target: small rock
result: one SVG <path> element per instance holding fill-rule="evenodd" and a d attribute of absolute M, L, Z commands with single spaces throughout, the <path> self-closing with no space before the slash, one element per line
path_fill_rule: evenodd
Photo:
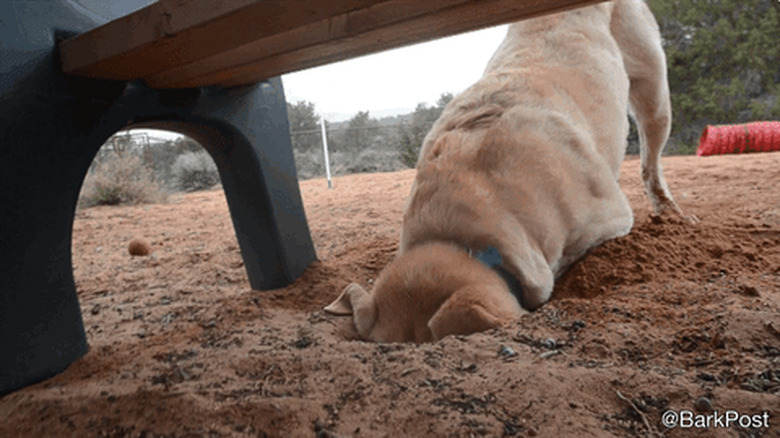
<path fill-rule="evenodd" d="M 309 338 L 305 336 L 303 336 L 297 340 L 292 344 L 295 348 L 299 349 L 303 349 L 308 347 L 312 345 L 313 341 Z"/>
<path fill-rule="evenodd" d="M 556 349 L 557 345 L 557 344 L 556 340 L 552 338 L 548 338 L 541 343 L 542 346 L 548 349 L 552 350 Z"/>
<path fill-rule="evenodd" d="M 739 289 L 739 293 L 745 296 L 752 297 L 760 297 L 760 293 L 759 293 L 758 289 L 752 286 L 742 285 Z"/>
<path fill-rule="evenodd" d="M 498 353 L 499 356 L 507 357 L 513 357 L 517 355 L 517 354 L 511 347 L 505 346 L 502 345 L 499 350 Z"/>
<path fill-rule="evenodd" d="M 470 373 L 475 373 L 478 369 L 477 365 L 473 363 L 468 366 L 467 367 L 458 369 L 458 371 L 464 371 Z"/>
<path fill-rule="evenodd" d="M 185 370 L 181 368 L 177 367 L 177 370 L 180 376 L 184 381 L 188 381 L 191 380 L 191 377 L 189 373 Z"/>
<path fill-rule="evenodd" d="M 701 397 L 694 401 L 694 409 L 698 412 L 712 412 L 714 409 L 711 400 L 707 397 Z"/>
<path fill-rule="evenodd" d="M 702 372 L 697 375 L 698 379 L 705 381 L 713 382 L 717 380 L 715 376 L 709 373 L 703 372 Z"/>

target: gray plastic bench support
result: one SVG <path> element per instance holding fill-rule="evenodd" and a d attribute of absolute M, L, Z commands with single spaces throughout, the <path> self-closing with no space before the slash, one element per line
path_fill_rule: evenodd
<path fill-rule="evenodd" d="M 71 263 L 72 228 L 79 191 L 92 160 L 103 143 L 116 132 L 132 126 L 167 129 L 191 136 L 206 148 L 218 166 L 251 288 L 261 290 L 280 288 L 293 282 L 316 257 L 301 201 L 289 135 L 285 101 L 281 80 L 276 78 L 251 86 L 233 89 L 209 88 L 159 91 L 149 89 L 141 83 L 120 83 L 63 76 L 55 53 L 58 40 L 96 27 L 102 21 L 85 13 L 78 4 L 69 0 L 36 0 L 0 2 L 0 263 L 0 395 L 56 375 L 88 351 Z"/>

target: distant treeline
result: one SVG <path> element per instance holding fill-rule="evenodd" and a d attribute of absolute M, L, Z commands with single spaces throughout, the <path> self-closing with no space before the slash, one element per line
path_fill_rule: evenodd
<path fill-rule="evenodd" d="M 376 119 L 371 117 L 368 111 L 361 111 L 346 122 L 336 123 L 326 122 L 327 140 L 330 153 L 331 166 L 334 174 L 383 171 L 392 171 L 415 166 L 417 158 L 423 139 L 448 102 L 453 98 L 452 94 L 446 93 L 441 95 L 435 106 L 430 106 L 423 103 L 419 103 L 412 114 Z M 306 178 L 324 175 L 324 160 L 322 156 L 322 143 L 320 119 L 312 102 L 300 101 L 294 104 L 287 104 L 291 136 L 299 177 Z"/>
<path fill-rule="evenodd" d="M 780 4 L 775 0 L 649 0 L 648 4 L 655 14 L 660 26 L 667 58 L 674 121 L 670 147 L 672 153 L 689 154 L 695 151 L 699 137 L 707 124 L 728 124 L 762 120 L 780 120 L 780 45 L 777 40 L 780 33 Z"/>

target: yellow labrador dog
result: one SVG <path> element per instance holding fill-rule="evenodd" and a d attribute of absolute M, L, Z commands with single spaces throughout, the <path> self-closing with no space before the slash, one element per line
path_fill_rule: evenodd
<path fill-rule="evenodd" d="M 593 247 L 630 232 L 633 221 L 632 210 L 618 183 L 619 170 L 624 157 L 628 130 L 627 111 L 632 111 L 640 132 L 642 176 L 646 193 L 657 213 L 682 214 L 666 186 L 659 158 L 670 131 L 671 113 L 664 52 L 655 18 L 642 0 L 618 0 L 521 22 L 510 26 L 506 37 L 486 67 L 483 77 L 449 104 L 424 140 L 417 167 L 417 175 L 404 213 L 400 255 L 383 270 L 370 294 L 354 282 L 325 310 L 336 315 L 353 315 L 356 330 L 363 339 L 386 342 L 400 341 L 427 342 L 452 334 L 468 334 L 508 323 L 549 301 L 555 279 Z"/>

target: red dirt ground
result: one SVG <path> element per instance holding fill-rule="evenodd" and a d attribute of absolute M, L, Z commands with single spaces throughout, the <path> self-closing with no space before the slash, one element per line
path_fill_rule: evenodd
<path fill-rule="evenodd" d="M 559 282 L 552 301 L 508 328 L 421 345 L 367 343 L 356 340 L 348 319 L 328 316 L 320 310 L 353 280 L 367 287 L 397 250 L 402 209 L 414 175 L 413 171 L 336 178 L 333 191 L 321 179 L 302 182 L 302 191 L 319 258 L 292 287 L 266 292 L 250 290 L 223 194 L 219 190 L 189 194 L 162 205 L 89 208 L 76 214 L 73 264 L 91 351 L 61 375 L 0 398 L 0 437 L 86 436 L 471 436 L 780 436 L 780 153 L 731 156 L 665 158 L 667 181 L 682 208 L 702 221 L 693 227 L 676 219 L 652 217 L 641 187 L 638 158 L 628 157 L 620 180 L 636 212 L 633 233 L 595 249 Z M 666 428 L 661 415 L 669 410 L 691 410 L 688 422 L 710 421 L 710 429 Z M 130 257 L 127 244 L 137 237 L 152 244 L 151 256 Z M 723 424 L 727 410 L 737 411 L 746 428 Z"/>

